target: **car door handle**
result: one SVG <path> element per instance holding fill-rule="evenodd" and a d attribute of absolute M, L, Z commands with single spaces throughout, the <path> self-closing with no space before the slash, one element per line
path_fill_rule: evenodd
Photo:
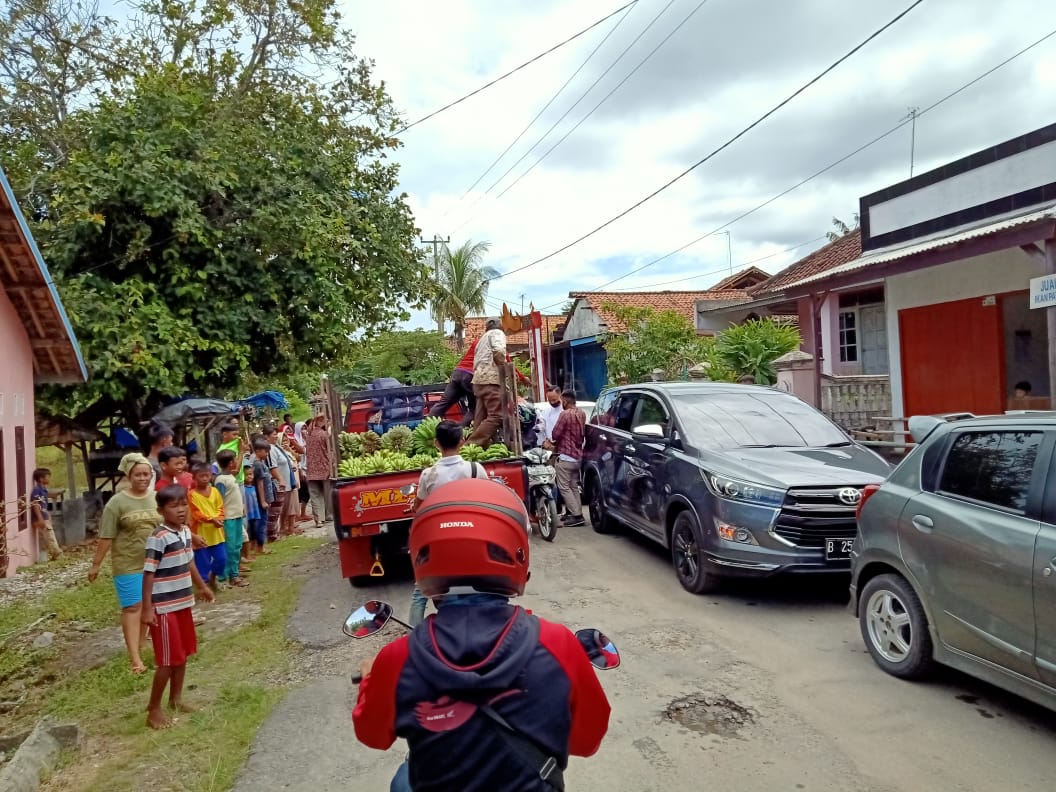
<path fill-rule="evenodd" d="M 917 515 L 912 518 L 913 525 L 920 531 L 924 533 L 930 533 L 934 527 L 934 523 L 932 519 L 923 515 Z"/>
<path fill-rule="evenodd" d="M 599 434 L 598 436 L 601 441 L 607 441 L 609 437 L 605 434 Z"/>
<path fill-rule="evenodd" d="M 626 444 L 623 448 L 624 455 L 629 456 L 633 456 L 636 452 L 636 447 L 631 444 Z"/>

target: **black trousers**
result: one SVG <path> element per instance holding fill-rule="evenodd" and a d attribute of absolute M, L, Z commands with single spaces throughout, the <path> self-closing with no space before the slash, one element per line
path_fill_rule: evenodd
<path fill-rule="evenodd" d="M 456 369 L 452 374 L 446 386 L 443 397 L 434 406 L 428 414 L 432 417 L 444 417 L 448 410 L 456 403 L 461 402 L 463 411 L 463 426 L 467 425 L 472 421 L 476 406 L 476 399 L 473 392 L 472 381 L 472 373 L 461 369 Z"/>

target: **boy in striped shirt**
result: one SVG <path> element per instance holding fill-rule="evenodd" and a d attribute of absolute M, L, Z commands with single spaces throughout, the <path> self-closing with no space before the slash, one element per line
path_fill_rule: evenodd
<path fill-rule="evenodd" d="M 172 726 L 172 720 L 161 707 L 164 690 L 169 687 L 169 707 L 180 712 L 193 711 L 182 699 L 187 657 L 196 653 L 196 634 L 191 610 L 195 603 L 192 585 L 206 601 L 214 601 L 213 593 L 202 579 L 195 565 L 191 534 L 187 525 L 188 505 L 186 489 L 178 485 L 169 485 L 157 492 L 155 498 L 162 521 L 147 539 L 144 564 L 142 621 L 150 626 L 156 666 L 148 709 L 147 725 L 156 730 Z"/>

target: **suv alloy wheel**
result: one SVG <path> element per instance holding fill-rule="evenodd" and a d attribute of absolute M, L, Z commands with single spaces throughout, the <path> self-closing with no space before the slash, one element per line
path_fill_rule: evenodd
<path fill-rule="evenodd" d="M 932 664 L 932 644 L 926 615 L 918 597 L 906 580 L 897 574 L 885 574 L 870 580 L 863 589 L 859 603 L 859 619 L 862 636 L 868 650 L 876 663 L 889 674 L 903 679 L 917 679 L 926 675 Z"/>
<path fill-rule="evenodd" d="M 672 529 L 670 546 L 672 555 L 672 561 L 679 583 L 690 593 L 699 594 L 715 590 L 719 585 L 719 579 L 705 570 L 702 557 L 702 544 L 699 524 L 691 511 L 685 510 L 678 514 Z"/>

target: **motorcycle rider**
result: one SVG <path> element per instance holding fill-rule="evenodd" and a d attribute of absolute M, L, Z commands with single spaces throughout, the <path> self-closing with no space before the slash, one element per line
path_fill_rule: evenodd
<path fill-rule="evenodd" d="M 397 792 L 524 790 L 563 790 L 562 774 L 570 755 L 590 756 L 597 751 L 607 730 L 610 708 L 592 666 L 575 636 L 566 627 L 540 619 L 507 600 L 523 593 L 529 574 L 528 516 L 522 501 L 505 485 L 485 479 L 463 479 L 440 486 L 416 514 L 411 534 L 411 555 L 416 581 L 427 596 L 437 598 L 438 610 L 419 628 L 386 646 L 373 661 L 366 661 L 353 718 L 357 738 L 369 747 L 387 750 L 398 736 L 407 739 L 410 753 L 389 787 Z"/>

